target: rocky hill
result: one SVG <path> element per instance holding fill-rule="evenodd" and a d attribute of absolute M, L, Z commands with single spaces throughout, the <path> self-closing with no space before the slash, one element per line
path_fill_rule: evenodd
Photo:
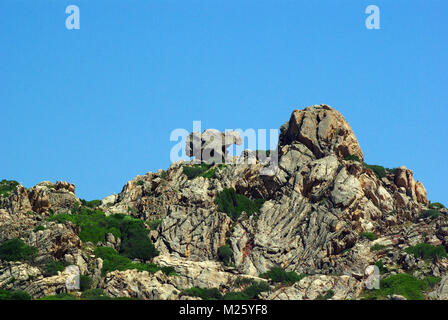
<path fill-rule="evenodd" d="M 0 186 L 0 298 L 67 299 L 105 299 L 114 298 L 165 299 L 448 299 L 448 260 L 446 250 L 448 243 L 448 211 L 441 203 L 429 203 L 423 183 L 414 180 L 412 171 L 405 167 L 390 169 L 364 163 L 363 152 L 350 126 L 340 113 L 326 105 L 317 105 L 292 112 L 290 119 L 282 126 L 278 147 L 278 166 L 273 175 L 261 175 L 259 170 L 269 165 L 270 152 L 245 152 L 229 164 L 212 164 L 189 162 L 173 163 L 168 169 L 138 176 L 126 184 L 118 195 L 112 195 L 100 201 L 85 201 L 75 197 L 75 185 L 65 182 L 43 182 L 29 189 L 11 181 L 1 181 Z M 64 268 L 69 265 L 78 265 L 81 275 L 81 289 L 68 290 L 66 285 L 67 273 Z M 368 289 L 365 283 L 378 271 L 379 289 Z"/>

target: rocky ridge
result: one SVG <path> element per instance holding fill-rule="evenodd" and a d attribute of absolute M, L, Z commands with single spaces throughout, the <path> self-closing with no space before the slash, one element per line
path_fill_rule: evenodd
<path fill-rule="evenodd" d="M 124 214 L 146 222 L 150 238 L 160 254 L 150 261 L 164 267 L 173 267 L 175 274 L 132 270 L 119 270 L 101 274 L 103 261 L 93 253 L 96 246 L 120 247 L 120 238 L 109 233 L 103 243 L 84 243 L 80 238 L 80 227 L 70 222 L 48 221 L 49 216 L 70 212 L 74 206 L 86 205 L 75 194 L 75 186 L 66 182 L 43 182 L 29 189 L 18 184 L 7 196 L 0 196 L 0 243 L 17 237 L 38 250 L 32 261 L 0 261 L 0 290 L 26 290 L 34 299 L 66 292 L 64 272 L 48 277 L 41 266 L 54 260 L 77 265 L 82 274 L 93 278 L 92 287 L 102 289 L 106 296 L 148 299 L 193 299 L 184 292 L 191 287 L 216 288 L 223 294 L 235 290 L 235 282 L 242 278 L 257 281 L 265 281 L 259 277 L 276 267 L 305 276 L 294 283 L 279 285 L 270 280 L 270 290 L 259 294 L 261 299 L 358 299 L 365 293 L 366 267 L 375 264 L 382 266 L 382 279 L 398 274 L 409 274 L 418 279 L 437 276 L 441 282 L 425 291 L 425 298 L 447 299 L 448 260 L 442 255 L 430 260 L 409 253 L 405 249 L 421 244 L 446 248 L 448 244 L 448 222 L 445 218 L 448 211 L 442 207 L 433 208 L 422 183 L 414 180 L 412 171 L 403 166 L 392 170 L 365 164 L 362 150 L 350 126 L 339 112 L 326 105 L 317 105 L 292 112 L 290 120 L 282 126 L 278 147 L 278 165 L 274 175 L 260 175 L 260 170 L 268 165 L 269 158 L 259 158 L 256 153 L 245 152 L 229 164 L 208 166 L 208 174 L 190 179 L 185 173 L 185 167 L 194 167 L 194 162 L 174 162 L 168 169 L 139 176 L 128 182 L 119 194 L 107 197 L 95 206 L 109 216 Z M 218 200 L 228 190 L 235 190 L 236 194 L 253 200 L 264 199 L 259 211 L 253 214 L 244 211 L 236 218 L 221 210 Z M 230 248 L 230 255 L 224 264 L 220 251 L 222 247 Z M 226 145 L 242 142 L 233 135 Z M 439 213 L 432 216 L 421 215 L 428 210 Z M 37 230 L 40 225 L 46 226 L 43 230 Z M 246 161 L 251 156 L 254 162 Z"/>

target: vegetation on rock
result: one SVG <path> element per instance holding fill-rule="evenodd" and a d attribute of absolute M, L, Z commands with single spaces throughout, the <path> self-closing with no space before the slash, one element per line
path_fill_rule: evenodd
<path fill-rule="evenodd" d="M 0 196 L 4 196 L 6 197 L 10 195 L 15 189 L 19 184 L 17 181 L 11 180 L 6 180 L 4 179 L 0 181 Z"/>
<path fill-rule="evenodd" d="M 31 300 L 31 296 L 26 292 L 22 290 L 0 290 L 0 300 Z"/>
<path fill-rule="evenodd" d="M 63 223 L 69 221 L 82 228 L 79 236 L 82 241 L 89 241 L 95 244 L 99 242 L 105 243 L 107 234 L 111 233 L 116 237 L 121 239 L 120 253 L 132 259 L 136 258 L 140 259 L 149 260 L 158 255 L 159 253 L 150 240 L 148 236 L 148 230 L 146 229 L 142 220 L 133 218 L 129 216 L 121 214 L 115 214 L 107 217 L 101 210 L 93 210 L 89 208 L 82 207 L 77 214 L 64 214 L 54 215 L 49 218 L 52 221 L 56 221 Z"/>
<path fill-rule="evenodd" d="M 420 258 L 426 260 L 430 260 L 436 258 L 448 257 L 444 246 L 440 245 L 439 246 L 435 246 L 425 243 L 421 243 L 414 246 L 409 247 L 405 249 L 405 252 L 414 255 L 415 258 Z"/>
<path fill-rule="evenodd" d="M 219 247 L 217 252 L 218 254 L 219 259 L 226 265 L 230 265 L 229 264 L 232 258 L 233 254 L 232 250 L 228 245 L 224 245 L 224 246 Z"/>
<path fill-rule="evenodd" d="M 422 280 L 420 280 L 409 274 L 394 274 L 380 281 L 380 289 L 367 290 L 364 294 L 362 298 L 371 300 L 384 299 L 392 295 L 400 295 L 409 300 L 424 300 L 424 291 L 425 291 L 431 288 L 440 281 L 440 278 L 432 277 L 428 277 Z"/>
<path fill-rule="evenodd" d="M 288 272 L 283 269 L 279 267 L 273 267 L 267 272 L 260 275 L 260 277 L 267 279 L 269 279 L 273 282 L 275 283 L 292 284 L 299 281 L 305 277 L 307 275 L 300 275 L 293 271 Z"/>
<path fill-rule="evenodd" d="M 377 239 L 378 237 L 377 235 L 371 232 L 362 232 L 359 234 L 359 238 L 362 239 L 367 239 L 371 241 L 373 241 Z"/>
<path fill-rule="evenodd" d="M 245 196 L 236 193 L 235 189 L 229 188 L 230 189 L 225 189 L 218 194 L 215 201 L 218 206 L 218 210 L 225 213 L 234 220 L 237 220 L 244 211 L 249 216 L 253 214 L 258 213 L 260 209 L 265 201 L 264 199 L 258 199 L 252 200 Z"/>
<path fill-rule="evenodd" d="M 13 261 L 27 260 L 32 259 L 37 252 L 37 248 L 30 246 L 26 244 L 20 239 L 13 239 L 7 240 L 0 245 L 0 260 Z"/>
<path fill-rule="evenodd" d="M 151 273 L 154 273 L 160 270 L 168 275 L 173 275 L 176 273 L 172 267 L 161 267 L 155 264 L 149 263 L 145 263 L 133 262 L 132 260 L 125 256 L 120 255 L 115 249 L 108 247 L 99 247 L 94 250 L 95 255 L 103 260 L 102 275 L 106 275 L 109 272 L 117 270 L 120 271 L 135 269 L 139 271 L 147 271 Z"/>

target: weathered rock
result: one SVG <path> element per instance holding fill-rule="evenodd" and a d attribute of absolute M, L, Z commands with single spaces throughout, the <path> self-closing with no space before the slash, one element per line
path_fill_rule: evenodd
<path fill-rule="evenodd" d="M 71 208 L 73 207 L 74 203 L 79 202 L 74 193 L 75 186 L 66 182 L 59 182 L 55 185 L 50 182 L 42 182 L 30 189 L 28 196 L 33 212 L 42 213 L 51 210 L 55 213 L 59 213 L 70 212 Z"/>
<path fill-rule="evenodd" d="M 114 297 L 124 297 L 137 298 L 151 300 L 174 300 L 179 298 L 180 291 L 172 284 L 170 278 L 159 271 L 154 274 L 152 274 L 146 271 L 140 272 L 136 270 L 128 270 L 124 271 L 115 271 L 107 274 L 100 286 L 107 295 Z"/>
<path fill-rule="evenodd" d="M 32 282 L 42 278 L 42 274 L 39 268 L 32 266 L 27 263 L 17 262 L 2 262 L 0 265 L 0 289 L 6 290 L 15 289 L 24 289 Z"/>
<path fill-rule="evenodd" d="M 169 169 L 138 176 L 127 183 L 119 194 L 104 198 L 99 207 L 108 215 L 116 213 L 126 214 L 150 222 L 156 219 L 163 220 L 148 234 L 161 254 L 152 261 L 160 265 L 173 267 L 178 276 L 167 276 L 161 272 L 153 274 L 131 270 L 110 272 L 105 278 L 101 276 L 103 261 L 94 255 L 95 244 L 81 244 L 79 237 L 80 229 L 69 222 L 62 224 L 46 221 L 50 210 L 56 213 L 68 212 L 78 200 L 75 195 L 75 186 L 67 182 L 43 182 L 28 190 L 19 185 L 9 195 L 0 197 L 0 244 L 7 239 L 20 238 L 39 249 L 32 266 L 24 263 L 0 262 L 0 288 L 23 288 L 35 297 L 64 292 L 66 275 L 44 277 L 43 271 L 47 263 L 56 259 L 78 266 L 82 275 L 92 276 L 94 287 L 103 288 L 108 295 L 156 299 L 196 299 L 181 294 L 181 290 L 192 287 L 217 288 L 223 293 L 230 291 L 236 277 L 250 277 L 259 281 L 258 276 L 275 266 L 299 273 L 318 275 L 307 276 L 298 283 L 262 295 L 268 299 L 314 299 L 334 293 L 333 299 L 357 298 L 363 286 L 366 268 L 381 260 L 389 273 L 401 273 L 416 269 L 415 275 L 421 278 L 429 275 L 445 277 L 448 272 L 448 259 L 436 259 L 430 263 L 403 253 L 405 248 L 421 243 L 448 246 L 448 229 L 443 218 L 419 220 L 415 219 L 428 204 L 426 191 L 422 183 L 414 180 L 412 171 L 403 166 L 381 178 L 363 164 L 363 154 L 350 126 L 338 112 L 323 104 L 293 112 L 288 123 L 282 126 L 278 150 L 278 166 L 274 166 L 270 175 L 263 174 L 263 169 L 271 164 L 268 158 L 247 150 L 237 157 L 227 156 L 226 146 L 242 143 L 241 138 L 236 132 L 227 135 L 215 130 L 191 134 L 186 147 L 188 154 L 199 158 L 204 155 L 229 160 L 224 166 L 213 165 L 213 176 L 190 179 L 184 174 L 184 166 L 190 166 L 199 161 L 172 163 Z M 250 216 L 243 212 L 239 218 L 233 220 L 225 213 L 219 211 L 216 201 L 219 193 L 228 187 L 251 199 L 262 198 L 266 200 L 258 213 Z M 225 267 L 218 260 L 217 250 L 225 244 L 232 248 L 231 267 Z M 121 239 L 109 233 L 105 245 L 120 250 Z M 379 238 L 374 241 L 360 238 L 359 233 L 364 231 L 374 232 Z M 218 142 L 217 151 L 212 154 L 212 142 Z M 199 151 L 192 148 L 193 141 L 199 142 Z M 444 298 L 443 280 L 438 289 Z M 13 277 L 18 279 L 14 285 L 7 284 Z M 441 214 L 448 214 L 448 210 L 440 208 Z"/>
<path fill-rule="evenodd" d="M 323 297 L 331 290 L 333 293 L 331 299 L 336 300 L 352 299 L 358 296 L 361 292 L 363 287 L 363 283 L 350 276 L 338 276 L 316 275 L 314 276 L 308 276 L 292 286 L 279 289 L 273 292 L 265 298 L 269 300 L 314 300 L 320 296 Z"/>
<path fill-rule="evenodd" d="M 402 165 L 401 167 L 397 168 L 395 172 L 395 184 L 399 187 L 403 187 L 406 191 L 406 195 L 414 201 L 416 201 L 425 205 L 428 203 L 426 190 L 421 182 L 419 181 L 416 183 L 413 177 L 413 172 Z"/>
<path fill-rule="evenodd" d="M 208 129 L 201 133 L 197 132 L 192 133 L 187 137 L 186 146 L 186 155 L 190 157 L 195 157 L 196 160 L 206 162 L 215 161 L 213 162 L 220 163 L 226 159 L 228 153 L 227 149 L 229 146 L 234 144 L 241 145 L 243 141 L 239 133 L 235 131 L 228 131 L 224 133 L 214 129 Z"/>
<path fill-rule="evenodd" d="M 347 157 L 351 155 L 357 156 L 362 162 L 363 154 L 356 138 L 351 128 L 342 115 L 337 111 L 326 105 L 316 105 L 300 110 L 295 110 L 292 114 L 289 122 L 282 126 L 280 138 L 280 146 L 290 144 L 295 141 L 302 143 L 318 158 L 334 154 L 341 158 Z"/>
<path fill-rule="evenodd" d="M 176 254 L 181 257 L 186 257 L 196 261 L 207 259 L 214 259 L 218 248 L 225 244 L 226 233 L 230 227 L 231 221 L 229 217 L 225 214 L 205 209 L 192 209 L 181 207 L 173 207 L 171 212 L 165 217 L 161 226 L 160 236 L 157 240 L 156 245 L 159 250 L 163 253 L 171 253 Z"/>
<path fill-rule="evenodd" d="M 441 300 L 448 300 L 448 275 L 445 275 L 440 282 L 436 291 L 436 299 Z"/>

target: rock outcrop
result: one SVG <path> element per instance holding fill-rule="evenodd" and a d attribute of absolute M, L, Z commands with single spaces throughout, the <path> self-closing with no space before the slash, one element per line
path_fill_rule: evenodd
<path fill-rule="evenodd" d="M 294 284 L 279 286 L 271 282 L 271 291 L 259 296 L 265 299 L 357 299 L 364 288 L 365 268 L 380 260 L 394 273 L 414 271 L 416 277 L 447 276 L 448 260 L 441 258 L 430 263 L 405 252 L 405 248 L 421 243 L 448 247 L 448 227 L 444 219 L 448 210 L 439 208 L 440 216 L 433 219 L 419 216 L 429 205 L 426 190 L 420 181 L 415 182 L 412 171 L 402 166 L 392 170 L 365 165 L 363 153 L 352 129 L 341 114 L 327 105 L 315 105 L 292 113 L 289 121 L 282 126 L 278 147 L 278 164 L 271 175 L 259 174 L 269 161 L 250 150 L 230 159 L 225 149 L 230 145 L 243 143 L 237 133 L 223 133 L 213 130 L 190 134 L 186 147 L 187 155 L 204 160 L 204 154 L 232 160 L 223 165 L 210 164 L 208 174 L 189 179 L 184 172 L 184 167 L 190 167 L 199 161 L 173 163 L 168 169 L 138 176 L 127 183 L 119 194 L 106 197 L 98 207 L 108 215 L 123 214 L 144 220 L 148 226 L 150 238 L 160 253 L 152 262 L 164 267 L 172 267 L 177 275 L 167 275 L 160 271 L 154 273 L 125 270 L 101 274 L 103 261 L 94 254 L 95 246 L 108 246 L 119 251 L 123 239 L 109 232 L 101 244 L 83 243 L 80 239 L 80 228 L 70 222 L 47 221 L 50 212 L 57 214 L 67 212 L 76 204 L 82 204 L 75 194 L 75 186 L 66 182 L 43 182 L 28 190 L 19 184 L 8 197 L 0 197 L 0 243 L 8 239 L 19 238 L 38 249 L 33 264 L 0 261 L 0 289 L 20 288 L 37 297 L 64 291 L 63 275 L 46 276 L 41 265 L 53 259 L 77 265 L 83 275 L 92 276 L 95 285 L 111 297 L 129 297 L 147 299 L 188 299 L 183 290 L 193 287 L 217 288 L 223 293 L 233 290 L 235 280 L 244 277 L 263 282 L 259 276 L 276 266 L 307 276 Z M 229 215 L 218 203 L 223 190 L 231 190 L 250 201 L 265 199 L 257 213 L 242 212 L 238 217 Z M 225 266 L 218 250 L 225 245 L 232 251 Z M 445 279 L 433 295 L 442 299 L 446 296 Z M 379 239 L 371 240 L 360 237 L 364 233 L 376 234 Z M 212 141 L 220 143 L 216 152 L 211 152 Z M 19 280 L 13 285 L 7 281 L 13 277 Z M 195 141 L 200 148 L 192 148 Z"/>
<path fill-rule="evenodd" d="M 243 141 L 239 133 L 235 131 L 228 131 L 224 133 L 214 129 L 208 129 L 201 133 L 197 132 L 192 133 L 187 137 L 186 146 L 186 155 L 190 157 L 195 157 L 196 160 L 200 162 L 213 162 L 220 163 L 226 160 L 228 153 L 227 148 L 233 144 L 240 145 L 244 142 Z"/>

